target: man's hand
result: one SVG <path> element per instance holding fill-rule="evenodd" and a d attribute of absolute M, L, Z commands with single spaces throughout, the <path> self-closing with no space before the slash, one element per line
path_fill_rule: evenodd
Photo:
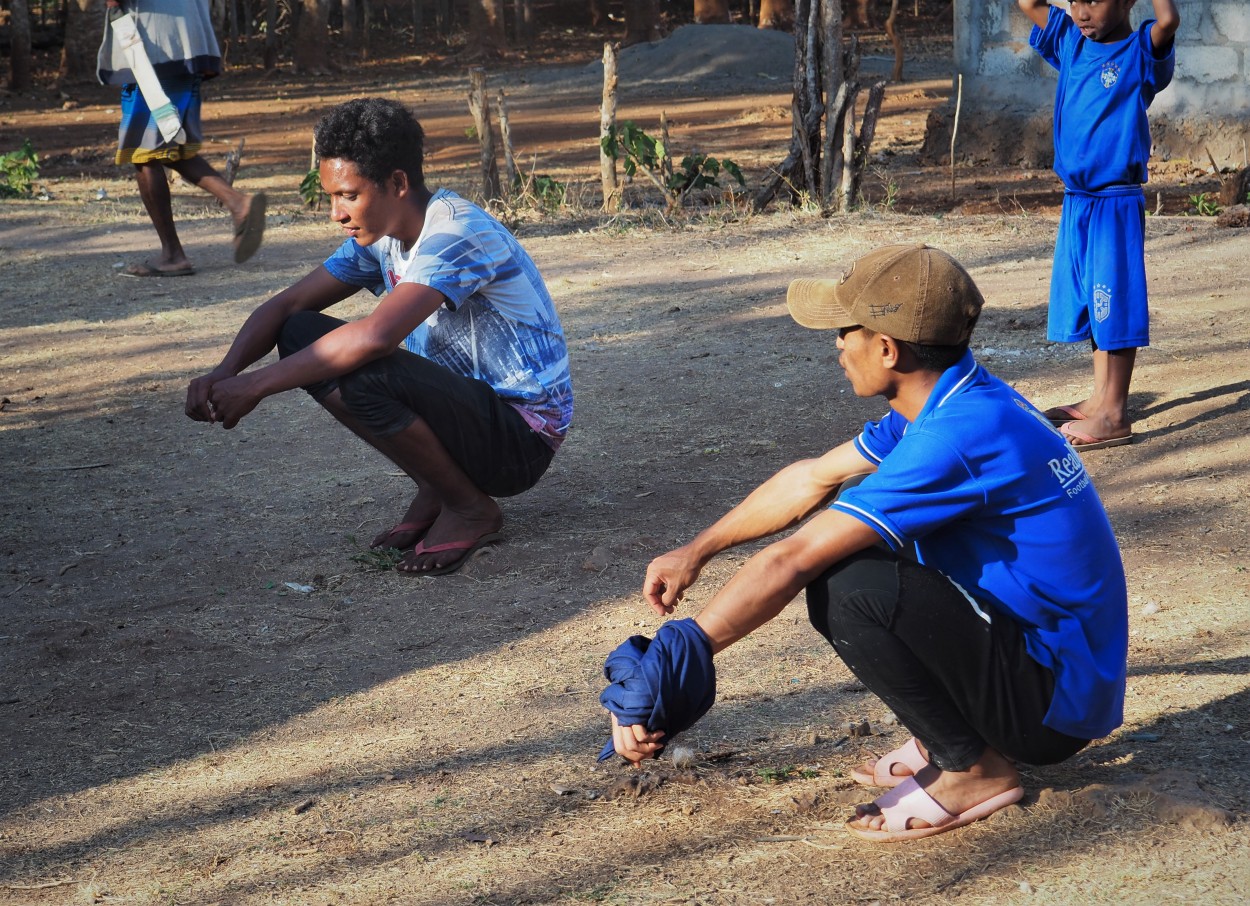
<path fill-rule="evenodd" d="M 617 754 L 636 766 L 648 758 L 655 758 L 664 747 L 660 741 L 666 734 L 662 731 L 649 732 L 642 724 L 625 726 L 620 725 L 615 714 L 611 714 L 613 746 Z"/>
<path fill-rule="evenodd" d="M 216 383 L 234 376 L 231 372 L 214 369 L 212 372 L 192 380 L 188 387 L 184 413 L 190 418 L 197 421 L 212 422 L 217 421 L 210 398 L 211 391 Z"/>
<path fill-rule="evenodd" d="M 656 613 L 664 615 L 673 613 L 684 593 L 699 577 L 704 563 L 686 546 L 657 557 L 648 566 L 643 588 L 644 598 Z"/>
<path fill-rule="evenodd" d="M 265 395 L 256 389 L 256 382 L 250 373 L 220 380 L 213 384 L 208 395 L 207 407 L 213 421 L 220 422 L 226 430 L 231 429 L 237 425 L 239 421 L 256 407 Z"/>

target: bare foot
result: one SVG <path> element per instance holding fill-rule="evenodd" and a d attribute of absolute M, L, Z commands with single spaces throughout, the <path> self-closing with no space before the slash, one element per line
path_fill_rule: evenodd
<path fill-rule="evenodd" d="M 893 786 L 905 779 L 912 776 L 920 769 L 928 764 L 928 752 L 918 740 L 912 738 L 897 749 L 878 758 L 866 762 L 852 772 L 852 778 L 858 783 L 869 786 Z M 894 779 L 878 778 L 876 774 L 877 769 L 884 759 L 888 759 L 888 777 Z"/>
<path fill-rule="evenodd" d="M 503 522 L 502 512 L 492 498 L 484 497 L 484 504 L 470 512 L 458 512 L 445 506 L 417 549 L 408 553 L 396 568 L 399 572 L 412 573 L 422 573 L 438 569 L 456 562 L 464 557 L 464 549 L 451 549 L 426 553 L 418 553 L 423 548 L 436 548 L 446 544 L 461 544 L 474 541 L 482 536 L 498 532 Z"/>
<path fill-rule="evenodd" d="M 958 815 L 991 798 L 1020 786 L 1020 777 L 1013 764 L 994 750 L 988 748 L 980 760 L 969 770 L 961 772 L 942 771 L 932 764 L 915 775 L 916 782 L 944 809 L 952 815 Z M 847 824 L 865 830 L 885 830 L 886 820 L 874 802 L 856 807 L 856 817 Z M 918 829 L 932 826 L 918 817 L 909 820 L 908 829 Z"/>
<path fill-rule="evenodd" d="M 1069 423 L 1061 427 L 1061 432 L 1071 440 L 1075 436 L 1079 436 L 1080 444 L 1088 445 L 1091 441 L 1098 442 L 1127 437 L 1132 434 L 1132 424 L 1123 413 L 1111 413 L 1091 412 L 1078 423 Z"/>

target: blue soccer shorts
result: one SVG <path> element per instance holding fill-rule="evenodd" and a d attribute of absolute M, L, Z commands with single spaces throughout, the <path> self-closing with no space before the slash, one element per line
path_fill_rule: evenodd
<path fill-rule="evenodd" d="M 1140 186 L 1124 186 L 1089 194 L 1070 190 L 1065 193 L 1057 239 L 1051 281 L 1047 338 L 1057 342 L 1074 342 L 1092 339 L 1097 348 L 1106 351 L 1149 346 L 1149 311 L 1144 256 L 1145 198 Z"/>

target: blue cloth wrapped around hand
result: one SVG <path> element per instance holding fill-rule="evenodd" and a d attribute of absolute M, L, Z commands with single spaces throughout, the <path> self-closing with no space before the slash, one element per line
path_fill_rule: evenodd
<path fill-rule="evenodd" d="M 711 641 L 693 618 L 665 622 L 652 640 L 640 635 L 633 636 L 616 648 L 606 659 L 604 673 L 610 684 L 600 696 L 601 703 L 625 726 L 643 724 L 650 731 L 663 730 L 669 738 L 690 727 L 709 710 L 715 700 L 715 672 Z M 601 762 L 616 753 L 610 738 L 598 757 Z"/>

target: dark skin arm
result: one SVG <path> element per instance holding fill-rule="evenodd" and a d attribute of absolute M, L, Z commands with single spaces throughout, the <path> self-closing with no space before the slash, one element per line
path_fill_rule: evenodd
<path fill-rule="evenodd" d="M 795 533 L 769 546 L 752 557 L 720 591 L 695 619 L 711 640 L 714 653 L 718 653 L 774 618 L 811 582 L 832 565 L 880 541 L 877 533 L 859 519 L 835 510 L 825 510 L 814 517 Z M 643 726 L 621 726 L 613 716 L 613 744 L 617 753 L 636 765 L 646 758 L 654 757 L 663 748 L 662 733 L 648 733 Z"/>
<path fill-rule="evenodd" d="M 1152 27 L 1150 35 L 1153 48 L 1159 53 L 1163 53 L 1170 49 L 1181 22 L 1179 12 L 1173 0 L 1153 0 L 1153 10 L 1156 21 Z"/>
<path fill-rule="evenodd" d="M 344 374 L 393 352 L 408 335 L 446 300 L 443 295 L 432 288 L 415 284 L 400 284 L 366 317 L 339 327 L 299 352 L 270 365 L 245 374 L 240 373 L 273 349 L 282 325 L 292 313 L 307 310 L 320 311 L 356 292 L 358 288 L 337 280 L 322 266 L 257 308 L 244 324 L 221 363 L 211 372 L 190 382 L 185 413 L 194 420 L 222 423 L 229 430 L 267 396 Z"/>
<path fill-rule="evenodd" d="M 682 547 L 654 559 L 648 568 L 643 590 L 645 600 L 658 614 L 671 614 L 712 556 L 740 544 L 766 537 L 793 527 L 828 502 L 846 479 L 875 470 L 848 441 L 819 457 L 791 464 L 768 479 L 735 508 Z M 875 532 L 851 516 L 825 510 L 792 535 L 773 544 L 751 558 L 696 619 L 711 640 L 716 653 L 776 616 L 810 581 L 838 560 L 879 540 Z M 662 750 L 663 731 L 650 732 L 642 725 L 621 726 L 613 714 L 613 743 L 618 754 L 636 764 Z"/>
<path fill-rule="evenodd" d="M 1034 24 L 1040 28 L 1044 28 L 1047 23 L 1049 6 L 1048 0 L 1017 0 L 1019 6 L 1022 11 Z"/>

